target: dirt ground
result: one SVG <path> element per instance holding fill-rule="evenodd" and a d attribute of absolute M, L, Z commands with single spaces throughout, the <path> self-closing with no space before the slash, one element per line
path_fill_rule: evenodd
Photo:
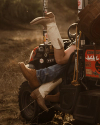
<path fill-rule="evenodd" d="M 29 56 L 33 48 L 42 43 L 42 30 L 16 30 L 12 31 L 0 31 L 0 125 L 26 125 L 25 121 L 21 118 L 19 109 L 18 98 L 18 94 L 19 88 L 22 82 L 26 80 L 25 79 L 21 73 L 18 64 L 18 62 L 25 62 L 27 65 L 28 59 L 29 61 Z M 51 124 L 52 123 L 48 124 L 51 125 Z"/>
<path fill-rule="evenodd" d="M 26 30 L 22 31 L 16 30 L 18 31 L 0 31 L 0 125 L 25 125 L 25 123 L 21 121 L 20 113 L 18 103 L 18 95 L 19 87 L 24 80 L 25 80 L 20 71 L 18 66 L 18 62 L 22 61 L 26 63 L 28 62 L 29 56 L 33 48 L 41 43 L 42 39 L 42 31 L 35 32 Z"/>

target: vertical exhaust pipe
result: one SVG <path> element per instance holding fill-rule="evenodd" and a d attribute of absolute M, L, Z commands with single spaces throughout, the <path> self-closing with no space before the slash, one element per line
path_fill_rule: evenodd
<path fill-rule="evenodd" d="M 45 16 L 45 15 L 48 11 L 48 0 L 43 0 L 43 16 Z M 43 42 L 44 44 L 48 44 L 48 40 L 47 31 L 46 29 L 43 29 Z"/>

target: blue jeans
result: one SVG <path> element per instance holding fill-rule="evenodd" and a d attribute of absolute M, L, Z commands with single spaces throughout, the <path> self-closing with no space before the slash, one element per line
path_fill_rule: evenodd
<path fill-rule="evenodd" d="M 41 84 L 45 83 L 50 82 L 58 78 L 59 78 L 63 77 L 67 69 L 65 68 L 67 68 L 67 64 L 63 65 L 56 64 L 54 65 L 43 69 L 37 70 L 36 71 L 37 78 L 40 84 Z"/>

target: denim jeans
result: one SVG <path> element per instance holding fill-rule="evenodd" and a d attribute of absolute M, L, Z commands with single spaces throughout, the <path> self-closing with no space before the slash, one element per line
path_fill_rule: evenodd
<path fill-rule="evenodd" d="M 65 68 L 67 68 L 67 64 L 63 65 L 56 64 L 54 65 L 43 69 L 37 70 L 36 71 L 37 78 L 40 84 L 41 84 L 45 83 L 50 82 L 58 78 L 59 78 L 63 77 L 67 69 Z"/>

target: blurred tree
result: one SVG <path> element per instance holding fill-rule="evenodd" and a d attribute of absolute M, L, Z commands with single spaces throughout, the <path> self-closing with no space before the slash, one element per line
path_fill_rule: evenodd
<path fill-rule="evenodd" d="M 21 23 L 29 23 L 33 18 L 43 15 L 43 0 L 28 0 L 30 1 L 26 0 L 0 0 L 0 23 L 2 23 L 4 19 L 5 22 L 9 22 L 12 23 L 10 22 Z M 60 11 L 65 12 L 67 8 L 67 14 L 68 12 L 68 8 L 75 9 L 77 9 L 77 0 L 49 0 L 49 4 L 51 4 L 54 9 L 59 8 L 60 8 Z"/>
<path fill-rule="evenodd" d="M 1 12 L 4 19 L 9 20 L 16 20 L 21 22 L 26 23 L 30 21 L 34 18 L 41 15 L 42 13 L 42 6 L 40 2 L 40 0 L 37 1 L 33 0 L 28 1 L 26 0 L 5 0 L 6 1 L 3 0 L 1 1 L 4 1 L 4 2 L 2 9 L 0 5 L 0 12 Z"/>
<path fill-rule="evenodd" d="M 53 3 L 57 5 L 55 6 L 59 6 L 63 7 L 65 5 L 70 8 L 73 9 L 77 9 L 78 7 L 78 5 L 77 0 L 52 0 Z"/>
<path fill-rule="evenodd" d="M 0 0 L 0 19 L 2 16 L 2 9 L 4 5 L 5 1 L 6 0 Z"/>
<path fill-rule="evenodd" d="M 79 0 L 65 0 L 66 5 L 70 8 L 73 9 L 78 9 L 78 2 L 77 1 Z"/>

